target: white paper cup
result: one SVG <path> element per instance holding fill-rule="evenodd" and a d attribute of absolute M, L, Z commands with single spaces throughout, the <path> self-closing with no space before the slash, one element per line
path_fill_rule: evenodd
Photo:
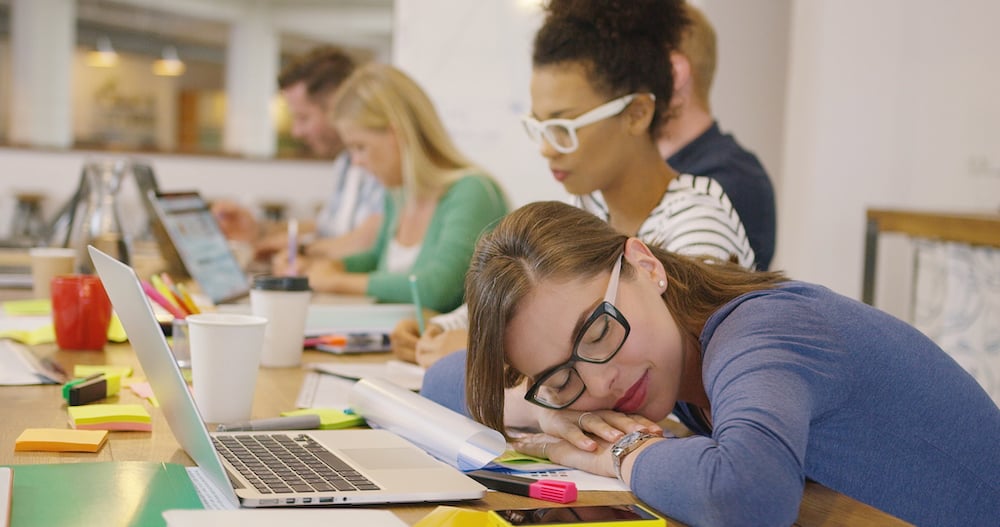
<path fill-rule="evenodd" d="M 296 367 L 300 365 L 303 352 L 303 344 L 308 308 L 311 296 L 307 277 L 293 277 L 261 276 L 254 279 L 254 285 L 250 292 L 250 299 L 252 314 L 268 319 L 261 358 L 261 365 L 265 367 Z"/>
<path fill-rule="evenodd" d="M 54 277 L 61 275 L 73 274 L 77 252 L 73 249 L 58 247 L 38 247 L 29 249 L 33 287 L 33 298 L 49 299 L 51 295 L 51 282 Z"/>
<path fill-rule="evenodd" d="M 194 399 L 204 421 L 214 423 L 246 421 L 251 418 L 255 386 L 259 366 L 266 319 L 251 315 L 216 313 L 205 313 L 187 316 Z"/>

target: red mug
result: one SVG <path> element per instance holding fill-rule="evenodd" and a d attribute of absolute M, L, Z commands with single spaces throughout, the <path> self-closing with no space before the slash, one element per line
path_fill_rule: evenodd
<path fill-rule="evenodd" d="M 56 339 L 59 348 L 67 350 L 103 350 L 105 345 L 112 312 L 112 306 L 99 277 L 95 275 L 61 275 L 52 279 L 51 286 L 52 313 Z"/>

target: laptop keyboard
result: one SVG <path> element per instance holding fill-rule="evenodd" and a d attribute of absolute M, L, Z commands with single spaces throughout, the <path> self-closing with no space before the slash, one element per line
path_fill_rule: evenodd
<path fill-rule="evenodd" d="M 284 434 L 215 435 L 212 440 L 218 452 L 245 478 L 260 492 L 266 494 L 284 494 L 288 493 L 379 490 L 379 487 L 366 478 L 337 456 L 308 436 L 302 435 L 294 437 Z"/>

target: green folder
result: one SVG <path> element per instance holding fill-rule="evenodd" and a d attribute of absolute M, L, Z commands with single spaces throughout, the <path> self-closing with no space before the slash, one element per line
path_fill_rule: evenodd
<path fill-rule="evenodd" d="M 204 509 L 184 466 L 172 463 L 138 462 L 94 462 L 88 463 L 33 464 L 10 465 L 13 471 L 12 527 L 45 526 L 104 526 L 108 525 L 137 526 L 166 526 L 161 512 L 171 509 Z"/>

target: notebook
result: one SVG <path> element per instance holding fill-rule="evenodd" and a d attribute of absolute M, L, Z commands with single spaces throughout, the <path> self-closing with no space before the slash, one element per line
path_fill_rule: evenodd
<path fill-rule="evenodd" d="M 184 381 L 133 269 L 93 247 L 89 247 L 93 262 L 136 353 L 174 436 L 208 478 L 232 503 L 248 507 L 366 504 L 469 500 L 483 498 L 487 489 L 456 469 L 436 459 L 407 441 L 385 430 L 339 430 L 274 433 L 221 432 L 209 434 Z M 352 490 L 337 484 L 332 490 L 308 490 L 305 484 L 287 483 L 288 489 L 263 489 L 284 471 L 266 469 L 269 462 L 246 459 L 247 454 L 275 445 L 294 455 L 304 451 L 316 459 L 304 463 L 309 469 L 299 479 L 313 487 L 324 487 L 313 481 L 341 462 L 349 466 L 347 480 L 360 488 Z M 265 472 L 248 477 L 241 474 L 237 466 Z M 223 457 L 217 448 L 227 450 Z"/>
<path fill-rule="evenodd" d="M 249 294 L 250 281 L 240 266 L 208 205 L 197 192 L 154 192 L 150 193 L 149 200 L 156 215 L 154 230 L 161 248 L 172 268 L 184 270 L 198 285 L 200 290 L 216 304 L 234 300 Z"/>

